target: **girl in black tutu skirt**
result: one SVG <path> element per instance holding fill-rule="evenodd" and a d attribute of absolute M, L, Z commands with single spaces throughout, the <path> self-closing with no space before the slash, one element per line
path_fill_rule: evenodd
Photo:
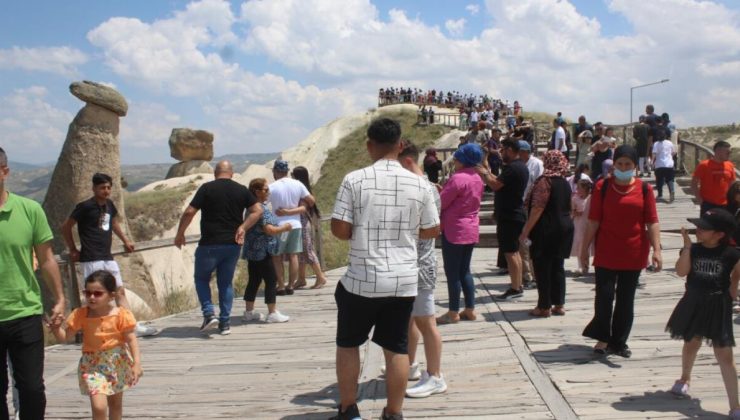
<path fill-rule="evenodd" d="M 685 293 L 676 306 L 667 324 L 666 329 L 674 339 L 684 339 L 682 354 L 682 376 L 673 386 L 671 392 L 680 397 L 688 397 L 691 372 L 699 349 L 703 340 L 712 346 L 722 374 L 730 405 L 730 418 L 740 420 L 740 404 L 738 400 L 738 383 L 732 348 L 735 344 L 733 332 L 732 311 L 732 302 L 737 295 L 738 281 L 740 277 L 740 251 L 729 245 L 729 240 L 736 227 L 734 217 L 724 209 L 711 209 L 702 214 L 700 219 L 687 219 L 696 225 L 697 244 L 692 243 L 685 228 L 681 228 L 684 245 L 676 265 L 676 273 L 680 276 L 687 276 Z"/>

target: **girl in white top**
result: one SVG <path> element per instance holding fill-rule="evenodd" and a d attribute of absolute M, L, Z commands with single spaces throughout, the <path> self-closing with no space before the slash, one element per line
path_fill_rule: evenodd
<path fill-rule="evenodd" d="M 676 153 L 674 147 L 669 138 L 654 142 L 652 150 L 652 158 L 655 168 L 657 199 L 661 199 L 662 195 L 663 185 L 667 183 L 670 196 L 669 197 L 668 203 L 673 202 L 675 198 L 674 185 L 674 179 L 675 173 L 673 155 Z"/>

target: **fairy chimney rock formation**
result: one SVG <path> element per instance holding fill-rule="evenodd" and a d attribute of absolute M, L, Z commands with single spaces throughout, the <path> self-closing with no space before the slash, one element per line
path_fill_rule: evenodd
<path fill-rule="evenodd" d="M 211 173 L 212 169 L 209 163 L 213 158 L 213 145 L 214 137 L 212 133 L 202 130 L 195 130 L 187 128 L 174 128 L 169 139 L 170 152 L 172 157 L 180 162 L 172 166 L 168 172 L 166 179 L 190 175 L 200 173 Z"/>

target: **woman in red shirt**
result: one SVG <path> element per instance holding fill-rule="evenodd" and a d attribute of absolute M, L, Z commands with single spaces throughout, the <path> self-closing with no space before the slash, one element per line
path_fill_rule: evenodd
<path fill-rule="evenodd" d="M 653 247 L 652 264 L 659 271 L 662 265 L 659 227 L 655 200 L 652 187 L 634 176 L 638 158 L 636 150 L 630 145 L 621 145 L 614 152 L 614 176 L 598 182 L 592 197 L 586 234 L 583 246 L 587 249 L 595 238 L 595 255 L 594 259 L 596 288 L 594 317 L 582 332 L 584 336 L 598 340 L 593 352 L 600 354 L 612 353 L 625 357 L 632 356 L 627 343 L 634 317 L 634 298 L 640 273 L 648 264 L 649 249 Z"/>

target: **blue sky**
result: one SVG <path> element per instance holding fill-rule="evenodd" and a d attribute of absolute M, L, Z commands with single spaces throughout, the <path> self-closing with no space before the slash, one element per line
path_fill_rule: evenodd
<path fill-rule="evenodd" d="M 7 2 L 0 17 L 0 127 L 8 136 L 0 143 L 14 160 L 35 163 L 56 160 L 70 121 L 83 104 L 68 93 L 69 82 L 86 79 L 112 84 L 129 100 L 130 114 L 121 120 L 122 160 L 127 163 L 171 161 L 166 143 L 171 128 L 184 126 L 214 131 L 216 154 L 279 151 L 296 144 L 313 130 L 338 117 L 361 112 L 375 105 L 374 94 L 380 86 L 407 86 L 484 93 L 523 103 L 526 108 L 552 112 L 560 110 L 572 118 L 587 111 L 590 119 L 621 123 L 628 119 L 629 87 L 669 77 L 671 83 L 635 91 L 636 114 L 647 102 L 654 102 L 659 111 L 669 111 L 680 126 L 733 123 L 736 99 L 740 93 L 740 2 L 684 0 L 573 0 L 399 1 L 381 0 L 125 1 L 37 1 Z"/>

